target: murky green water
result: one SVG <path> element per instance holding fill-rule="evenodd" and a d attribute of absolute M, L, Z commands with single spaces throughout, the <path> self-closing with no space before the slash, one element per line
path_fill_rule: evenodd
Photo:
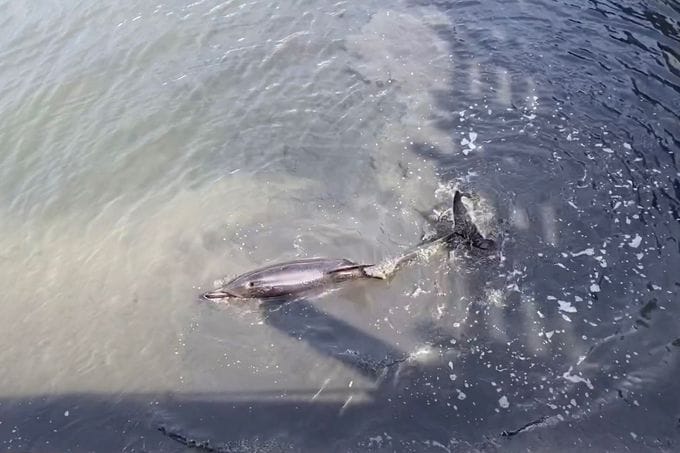
<path fill-rule="evenodd" d="M 418 162 L 404 146 L 405 132 L 388 129 L 401 115 L 389 84 L 379 90 L 363 81 L 357 71 L 417 71 L 421 79 L 403 95 L 424 93 L 430 77 L 447 78 L 447 62 L 420 67 L 423 61 L 372 64 L 381 49 L 363 49 L 364 34 L 394 33 L 388 15 L 376 30 L 361 31 L 371 9 L 314 5 L 200 4 L 162 5 L 139 9 L 80 4 L 38 15 L 29 6 L 4 5 L 12 23 L 4 54 L 3 85 L 11 87 L 3 97 L 2 235 L 4 300 L 9 316 L 3 317 L 10 344 L 24 344 L 3 350 L 3 363 L 22 365 L 6 371 L 8 394 L 82 390 L 102 391 L 173 389 L 182 370 L 180 338 L 196 311 L 196 286 L 210 284 L 214 278 L 271 260 L 318 253 L 369 259 L 384 253 L 380 242 L 417 240 L 419 232 L 413 211 L 404 217 L 397 209 L 429 208 L 437 182 L 429 164 L 417 163 L 423 179 L 405 189 L 395 165 L 404 156 Z M 426 58 L 438 58 L 435 46 L 444 44 L 425 25 L 408 14 L 405 25 L 430 34 L 417 38 L 434 47 Z M 22 342 L 27 329 L 40 341 Z M 379 231 L 391 229 L 393 238 Z M 139 367 L 150 368 L 141 377 Z"/>

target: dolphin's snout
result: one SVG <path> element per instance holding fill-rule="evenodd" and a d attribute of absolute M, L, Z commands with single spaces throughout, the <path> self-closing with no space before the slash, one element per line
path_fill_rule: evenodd
<path fill-rule="evenodd" d="M 234 296 L 226 291 L 222 290 L 215 290 L 213 291 L 207 292 L 201 295 L 202 299 L 210 301 L 214 300 L 223 299 L 234 297 Z"/>

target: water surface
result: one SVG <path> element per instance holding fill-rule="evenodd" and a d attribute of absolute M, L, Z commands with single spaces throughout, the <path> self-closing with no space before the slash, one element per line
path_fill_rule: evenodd
<path fill-rule="evenodd" d="M 0 447 L 8 451 L 183 451 L 195 447 L 210 451 L 675 451 L 680 443 L 677 375 L 680 343 L 677 270 L 680 266 L 680 45 L 680 9 L 674 2 L 395 2 L 258 2 L 210 1 L 104 5 L 86 0 L 75 2 L 0 2 L 0 272 L 3 345 L 0 349 Z M 199 303 L 196 296 L 217 280 L 277 261 L 323 255 L 370 263 L 404 251 L 430 229 L 423 216 L 445 205 L 458 185 L 476 194 L 475 217 L 502 245 L 493 256 L 439 255 L 402 271 L 389 285 L 369 282 L 279 307 L 238 304 L 218 306 Z"/>

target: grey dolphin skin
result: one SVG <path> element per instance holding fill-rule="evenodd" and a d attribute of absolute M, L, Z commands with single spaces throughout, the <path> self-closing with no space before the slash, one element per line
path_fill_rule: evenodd
<path fill-rule="evenodd" d="M 462 194 L 456 190 L 453 201 L 453 228 L 419 244 L 400 256 L 377 264 L 358 264 L 346 259 L 313 258 L 280 263 L 261 268 L 238 276 L 220 288 L 203 294 L 202 298 L 208 300 L 237 299 L 259 299 L 264 300 L 294 298 L 314 290 L 332 286 L 345 281 L 363 279 L 389 279 L 401 265 L 417 257 L 423 250 L 445 245 L 451 248 L 459 244 L 484 250 L 491 249 L 494 245 L 493 241 L 482 236 L 472 221 L 462 201 Z"/>

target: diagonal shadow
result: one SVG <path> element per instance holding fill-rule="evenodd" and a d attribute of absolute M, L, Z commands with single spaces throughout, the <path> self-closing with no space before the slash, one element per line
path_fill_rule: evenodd
<path fill-rule="evenodd" d="M 377 378 L 386 367 L 406 360 L 407 354 L 382 340 L 368 333 L 358 329 L 347 322 L 320 310 L 307 299 L 296 299 L 291 301 L 281 300 L 262 303 L 261 308 L 266 324 L 291 337 L 304 342 L 322 355 L 330 357 L 352 368 L 364 376 L 371 378 Z"/>

